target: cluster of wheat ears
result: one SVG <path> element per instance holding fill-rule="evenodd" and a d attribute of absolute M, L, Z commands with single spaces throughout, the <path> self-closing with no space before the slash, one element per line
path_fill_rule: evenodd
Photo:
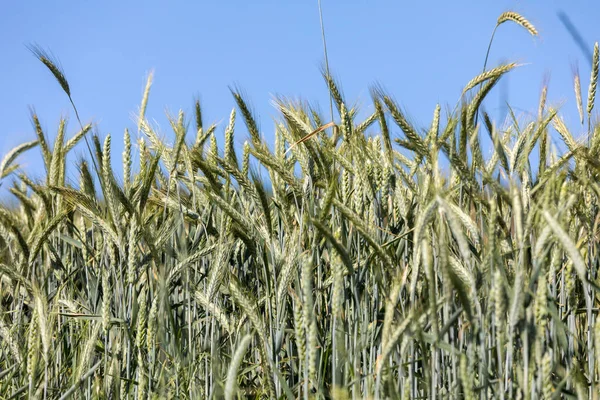
<path fill-rule="evenodd" d="M 114 177 L 110 134 L 102 142 L 87 124 L 67 140 L 67 123 L 62 119 L 52 148 L 35 113 L 31 116 L 38 140 L 18 146 L 0 163 L 0 175 L 20 203 L 15 207 L 0 207 L 0 398 L 7 398 L 304 398 L 506 398 L 597 398 L 600 388 L 599 266 L 600 124 L 592 122 L 599 61 L 596 43 L 586 109 L 583 104 L 579 76 L 575 76 L 576 98 L 586 139 L 575 139 L 555 108 L 546 105 L 546 87 L 542 90 L 537 118 L 523 122 L 510 113 L 509 122 L 497 126 L 480 106 L 488 93 L 515 63 L 486 70 L 467 84 L 457 106 L 443 114 L 437 106 L 430 127 L 421 132 L 409 123 L 396 102 L 380 88 L 372 91 L 373 114 L 357 122 L 358 108 L 349 106 L 331 75 L 323 73 L 337 110 L 335 123 L 308 106 L 281 98 L 274 103 L 282 117 L 275 124 L 275 145 L 269 148 L 243 96 L 233 90 L 236 105 L 224 130 L 224 149 L 217 145 L 218 126 L 205 126 L 198 101 L 195 105 L 195 140 L 189 144 L 187 116 L 169 117 L 176 138 L 172 146 L 164 142 L 144 116 L 152 79 L 148 79 L 139 113 L 137 147 L 133 147 L 130 132 L 124 131 L 123 179 Z M 46 180 L 30 179 L 15 162 L 17 155 L 36 146 L 42 151 Z M 79 162 L 80 182 L 66 180 L 66 156 L 79 141 L 86 141 L 89 159 Z M 53 74 L 71 101 L 71 91 L 64 73 L 45 52 L 33 48 L 37 57 Z M 519 24 L 533 36 L 538 31 L 520 15 L 509 11 L 499 18 L 496 27 L 507 21 Z M 238 112 L 250 136 L 242 150 L 234 147 L 234 130 L 240 126 Z M 568 149 L 560 153 L 550 142 L 556 131 Z M 484 152 L 480 135 L 488 135 L 493 148 Z M 138 149 L 139 165 L 132 166 L 132 148 Z"/>

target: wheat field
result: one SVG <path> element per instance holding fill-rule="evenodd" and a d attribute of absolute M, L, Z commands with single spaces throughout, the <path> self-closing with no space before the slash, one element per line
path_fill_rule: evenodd
<path fill-rule="evenodd" d="M 65 73 L 42 49 L 31 48 L 71 101 L 78 123 L 72 135 L 64 118 L 51 144 L 35 112 L 31 114 L 37 140 L 18 146 L 2 159 L 0 177 L 19 205 L 0 207 L 0 398 L 83 399 L 225 398 L 344 399 L 380 398 L 501 399 L 597 399 L 600 391 L 599 249 L 600 195 L 600 125 L 594 117 L 599 58 L 596 43 L 587 96 L 581 94 L 582 78 L 573 79 L 580 118 L 588 137 L 575 138 L 558 109 L 546 104 L 547 87 L 541 92 L 537 117 L 524 120 L 511 112 L 509 121 L 494 121 L 480 105 L 501 78 L 519 65 L 510 63 L 487 69 L 467 83 L 459 101 L 445 112 L 438 105 L 426 130 L 412 126 L 392 96 L 378 87 L 371 90 L 372 114 L 359 121 L 360 110 L 346 101 L 336 80 L 323 73 L 336 111 L 333 120 L 302 103 L 277 98 L 274 143 L 267 142 L 243 95 L 232 90 L 235 105 L 225 126 L 205 125 L 199 101 L 193 115 L 169 116 L 175 142 L 164 142 L 145 116 L 153 76 L 149 76 L 138 115 L 137 134 L 124 130 L 122 162 L 110 150 L 116 136 L 92 134 L 92 124 L 81 123 Z M 42 180 L 28 177 L 15 161 L 21 153 L 39 148 L 46 174 Z M 81 141 L 89 155 L 78 163 L 79 182 L 68 181 L 66 155 Z M 539 34 L 523 16 L 510 11 L 499 16 L 497 27 L 504 23 L 519 23 L 525 36 Z M 243 148 L 234 146 L 235 131 L 249 133 Z M 551 145 L 554 139 L 565 144 L 563 153 Z M 220 149 L 216 137 L 224 130 L 224 145 Z M 122 179 L 112 169 L 122 163 Z"/>

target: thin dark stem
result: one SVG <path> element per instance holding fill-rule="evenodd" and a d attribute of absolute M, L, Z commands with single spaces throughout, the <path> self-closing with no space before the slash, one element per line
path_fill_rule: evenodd
<path fill-rule="evenodd" d="M 64 400 L 71 396 L 77 389 L 80 385 L 86 381 L 96 370 L 101 365 L 102 361 L 98 361 L 95 365 L 90 368 L 79 380 L 60 397 L 60 400 Z"/>
<path fill-rule="evenodd" d="M 97 166 L 91 147 L 87 138 L 87 135 L 84 135 L 84 140 L 86 144 L 88 150 L 95 170 L 97 175 L 100 177 L 100 172 Z M 82 130 L 84 129 L 76 107 L 70 95 L 68 95 L 69 100 L 74 110 L 76 117 L 77 120 L 80 126 L 81 131 Z"/>
<path fill-rule="evenodd" d="M 488 46 L 485 59 L 483 68 L 482 73 L 485 72 L 491 48 L 495 34 L 496 31 L 499 25 L 496 25 L 491 36 Z"/>
<path fill-rule="evenodd" d="M 482 73 L 484 73 L 486 70 L 488 60 L 495 33 L 499 25 L 497 24 L 494 29 L 489 42 L 483 67 Z M 479 114 L 478 111 L 475 116 L 474 122 L 474 126 L 476 126 L 478 122 L 478 118 Z M 481 87 L 481 84 L 478 86 Z"/>
<path fill-rule="evenodd" d="M 592 115 L 588 114 L 588 130 L 587 141 L 588 151 L 591 143 L 592 130 L 591 121 L 591 116 Z"/>
<path fill-rule="evenodd" d="M 331 79 L 330 71 L 329 67 L 328 56 L 324 26 L 322 10 L 321 4 L 321 0 L 318 0 L 318 4 L 321 30 L 325 61 L 326 72 L 329 79 Z M 330 110 L 331 122 L 334 119 L 333 114 L 333 100 L 330 88 L 330 94 L 329 98 L 330 106 Z"/>

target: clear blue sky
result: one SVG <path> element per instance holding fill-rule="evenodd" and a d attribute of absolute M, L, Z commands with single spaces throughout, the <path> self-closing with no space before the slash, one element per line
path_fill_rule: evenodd
<path fill-rule="evenodd" d="M 318 102 L 325 113 L 328 109 L 327 91 L 319 72 L 323 59 L 317 0 L 274 1 L 101 1 L 6 1 L 0 7 L 0 75 L 2 82 L 0 93 L 0 155 L 19 143 L 36 138 L 29 120 L 28 105 L 35 107 L 48 134 L 54 137 L 61 114 L 70 117 L 69 136 L 78 128 L 67 98 L 49 72 L 27 51 L 26 44 L 36 43 L 52 52 L 62 64 L 82 119 L 95 122 L 102 137 L 107 133 L 113 134 L 114 158 L 120 158 L 123 128 L 136 132 L 132 116 L 138 109 L 147 72 L 153 68 L 156 76 L 146 115 L 157 120 L 167 138 L 172 136 L 163 111 L 184 109 L 191 119 L 194 95 L 202 99 L 205 123 L 222 121 L 217 133 L 221 136 L 234 103 L 227 86 L 238 85 L 248 96 L 260 120 L 264 138 L 273 143 L 273 118 L 276 114 L 269 101 L 274 93 Z M 369 87 L 378 81 L 403 105 L 417 126 L 427 127 L 436 103 L 453 106 L 459 98 L 462 87 L 481 70 L 490 35 L 501 12 L 515 10 L 530 20 L 541 33 L 536 40 L 515 24 L 504 24 L 498 31 L 489 62 L 492 67 L 504 59 L 527 64 L 516 70 L 493 92 L 485 107 L 497 117 L 502 113 L 500 100 L 503 89 L 518 114 L 536 110 L 539 93 L 545 75 L 550 75 L 549 104 L 560 105 L 577 137 L 580 132 L 572 85 L 572 63 L 579 63 L 584 99 L 589 81 L 590 63 L 560 21 L 556 12 L 566 12 L 591 51 L 594 42 L 600 39 L 598 24 L 600 4 L 597 0 L 557 1 L 444 1 L 322 0 L 332 74 L 341 82 L 347 100 L 363 103 L 365 112 L 370 110 Z M 19 159 L 34 173 L 42 169 L 37 148 Z M 80 146 L 69 159 L 86 153 Z M 246 132 L 240 118 L 237 132 Z M 237 136 L 238 146 L 246 138 Z M 74 171 L 68 177 L 77 182 Z"/>

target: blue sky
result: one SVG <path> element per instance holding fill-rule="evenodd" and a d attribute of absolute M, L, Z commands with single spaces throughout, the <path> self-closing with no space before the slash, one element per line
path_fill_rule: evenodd
<path fill-rule="evenodd" d="M 78 128 L 67 98 L 51 75 L 25 47 L 33 42 L 49 50 L 60 60 L 83 121 L 96 123 L 101 136 L 111 132 L 115 159 L 120 157 L 123 129 L 136 130 L 131 116 L 138 110 L 147 72 L 153 69 L 156 75 L 146 115 L 156 120 L 166 138 L 172 138 L 164 110 L 174 113 L 183 108 L 191 119 L 193 99 L 199 95 L 203 106 L 205 123 L 219 122 L 218 135 L 222 135 L 234 101 L 227 87 L 235 85 L 243 89 L 260 120 L 263 136 L 273 143 L 273 119 L 277 114 L 269 102 L 275 94 L 304 99 L 319 104 L 324 113 L 328 110 L 327 90 L 319 73 L 323 58 L 317 1 L 201 1 L 3 2 L 0 8 L 0 40 L 2 89 L 0 93 L 1 126 L 0 149 L 2 156 L 15 145 L 35 138 L 29 119 L 28 106 L 35 106 L 48 135 L 54 137 L 61 114 L 70 118 L 69 136 Z M 428 125 L 436 103 L 453 106 L 459 98 L 463 86 L 480 72 L 488 42 L 498 16 L 504 11 L 515 10 L 531 21 L 541 33 L 536 40 L 515 24 L 504 24 L 497 33 L 490 59 L 490 67 L 507 60 L 526 64 L 511 73 L 491 95 L 485 106 L 496 118 L 502 115 L 502 91 L 522 118 L 535 109 L 544 77 L 549 75 L 549 104 L 562 106 L 563 114 L 576 136 L 585 130 L 579 126 L 572 83 L 572 64 L 579 63 L 584 99 L 589 81 L 590 63 L 556 15 L 561 10 L 567 14 L 591 51 L 600 34 L 597 23 L 600 7 L 598 1 L 446 1 L 322 0 L 331 72 L 341 84 L 347 100 L 362 104 L 366 114 L 370 109 L 369 87 L 378 82 L 394 96 L 419 128 Z M 19 159 L 36 175 L 41 173 L 40 150 L 33 150 Z M 238 120 L 236 144 L 242 145 L 246 127 Z M 86 151 L 81 146 L 69 157 L 73 162 Z M 74 171 L 68 177 L 77 182 Z"/>

